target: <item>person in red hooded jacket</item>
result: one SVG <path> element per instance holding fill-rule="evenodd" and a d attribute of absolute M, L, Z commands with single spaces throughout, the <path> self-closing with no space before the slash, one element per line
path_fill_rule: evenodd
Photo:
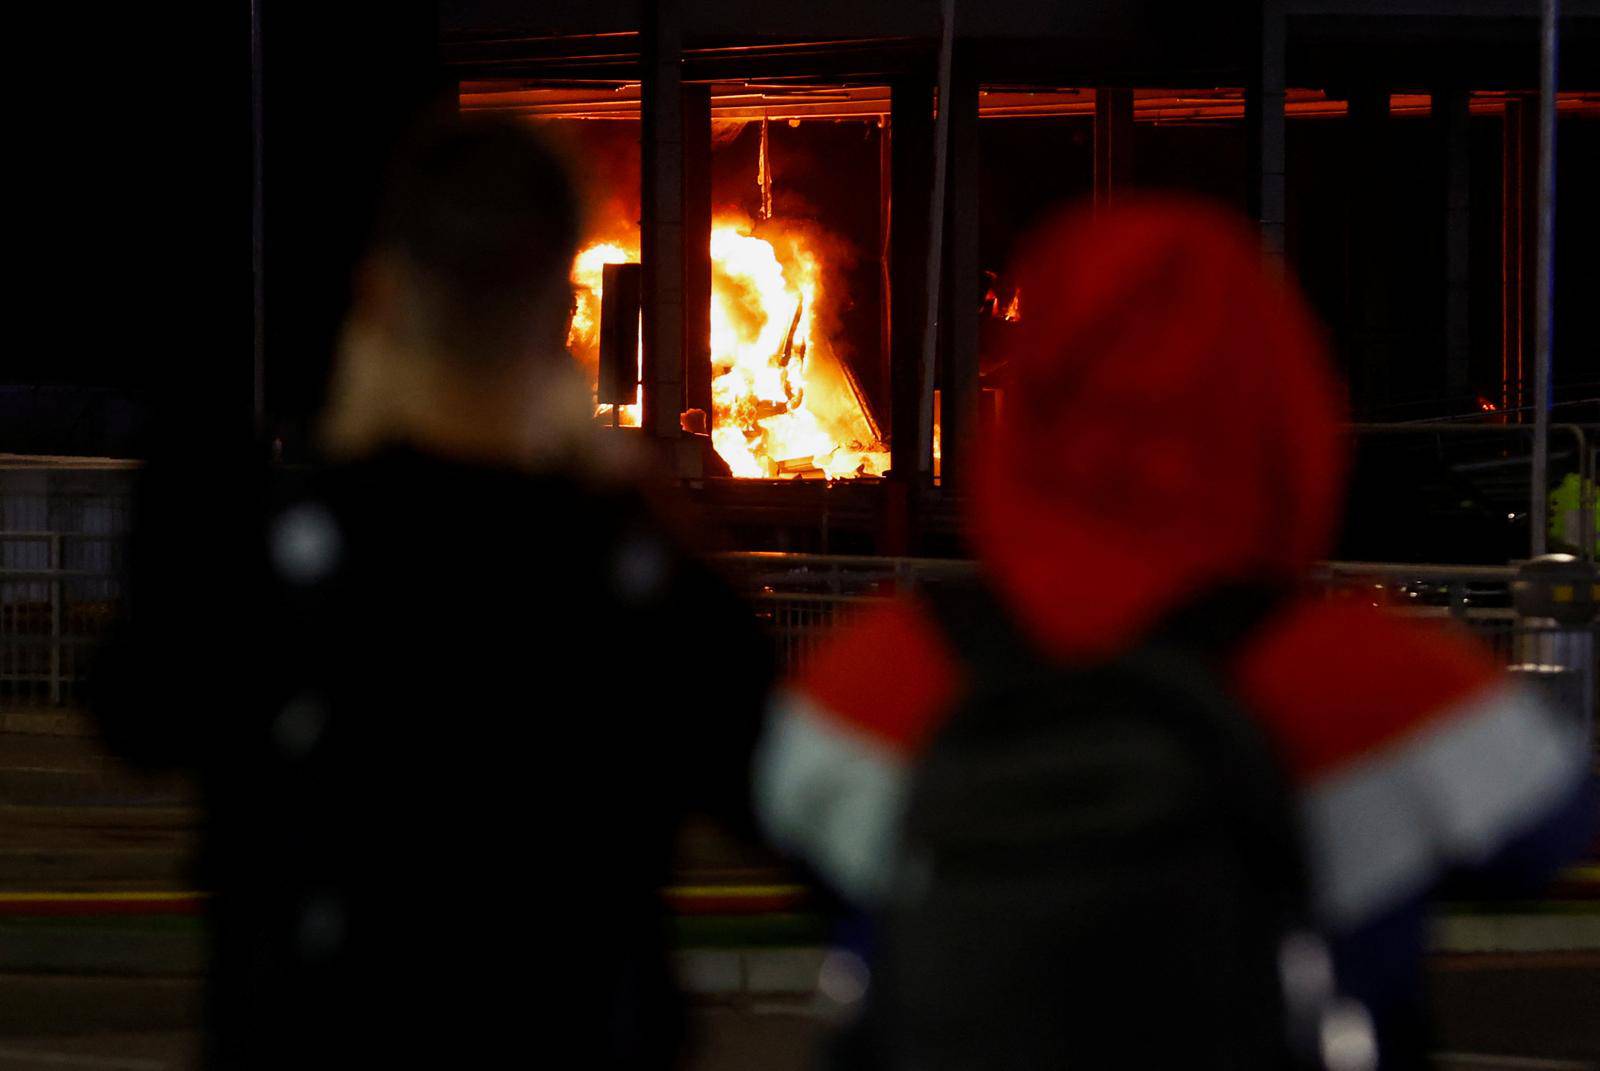
<path fill-rule="evenodd" d="M 1303 587 L 1308 568 L 1331 549 L 1345 489 L 1342 397 L 1311 316 L 1295 289 L 1267 270 L 1251 233 L 1222 209 L 1181 200 L 1131 200 L 1108 209 L 1067 211 L 1036 232 L 1013 273 L 1031 300 L 1011 346 L 1005 416 L 970 472 L 969 538 L 998 603 L 1039 650 L 1065 664 L 1095 664 L 1136 648 L 1173 612 L 1229 584 L 1273 585 L 1287 593 L 1226 657 L 1224 685 L 1265 731 L 1296 796 L 1315 921 L 1330 940 L 1340 988 L 1372 1009 L 1387 1067 L 1419 1057 L 1423 1040 L 1420 998 L 1427 898 L 1452 874 L 1539 880 L 1581 847 L 1592 812 L 1584 735 L 1514 686 L 1471 640 L 1356 602 L 1330 600 Z M 889 601 L 832 639 L 775 701 L 757 764 L 757 802 L 769 833 L 857 904 L 870 910 L 884 895 L 911 772 L 963 692 L 963 665 L 923 597 Z"/>

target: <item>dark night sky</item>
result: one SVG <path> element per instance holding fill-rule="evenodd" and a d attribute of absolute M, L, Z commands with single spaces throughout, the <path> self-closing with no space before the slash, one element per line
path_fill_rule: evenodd
<path fill-rule="evenodd" d="M 112 5 L 96 15 L 93 35 L 57 23 L 54 12 L 32 27 L 32 36 L 73 42 L 75 68 L 35 71 L 41 106 L 14 108 L 13 151 L 10 229 L 24 267 L 9 303 L 15 337 L 6 347 L 0 383 L 145 388 L 173 374 L 191 376 L 201 347 L 229 349 L 249 342 L 249 236 L 248 7 L 193 2 L 155 6 Z M 84 13 L 61 11 L 61 24 Z"/>
<path fill-rule="evenodd" d="M 112 429 L 100 395 L 130 399 L 161 438 L 194 445 L 248 433 L 252 406 L 250 5 L 209 0 L 97 7 L 91 33 L 68 23 L 84 15 L 67 9 L 41 18 L 22 38 L 72 42 L 72 65 L 33 72 L 44 106 L 18 109 L 22 152 L 12 157 L 21 188 L 11 196 L 19 264 L 25 265 L 12 325 L 17 338 L 0 361 L 0 388 L 47 386 L 45 393 L 0 389 L 0 449 L 88 452 L 143 450 L 142 441 L 127 439 L 129 406 L 116 405 Z M 304 409 L 315 397 L 352 250 L 360 243 L 373 178 L 397 117 L 410 111 L 431 71 L 433 5 L 412 0 L 353 0 L 336 5 L 263 4 L 268 151 L 269 359 L 279 374 L 269 385 L 286 410 Z"/>

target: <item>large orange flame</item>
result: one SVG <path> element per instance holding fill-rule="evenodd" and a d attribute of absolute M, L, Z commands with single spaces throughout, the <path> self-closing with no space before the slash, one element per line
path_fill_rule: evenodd
<path fill-rule="evenodd" d="M 804 235 L 790 231 L 778 245 L 754 235 L 752 223 L 739 217 L 720 217 L 713 226 L 710 251 L 713 268 L 711 339 L 713 374 L 712 443 L 736 477 L 847 477 L 882 474 L 888 463 L 888 450 L 877 436 L 847 372 L 818 323 L 819 302 L 825 299 L 822 264 Z M 637 260 L 637 239 L 614 236 L 585 246 L 574 260 L 571 276 L 577 302 L 567 344 L 575 357 L 593 372 L 597 366 L 602 265 Z M 639 405 L 622 405 L 617 423 L 638 426 Z M 611 406 L 598 406 L 596 414 L 610 422 Z"/>
<path fill-rule="evenodd" d="M 604 264 L 633 262 L 638 258 L 637 240 L 631 242 L 631 250 L 618 242 L 608 241 L 595 242 L 584 247 L 575 258 L 570 275 L 575 297 L 573 315 L 567 340 L 567 348 L 588 370 L 591 381 L 598 379 L 598 346 L 603 270 Z M 636 427 L 641 425 L 642 399 L 640 389 L 635 389 L 635 404 L 622 406 L 616 422 L 624 426 Z M 604 415 L 610 423 L 612 405 L 597 407 L 597 415 Z"/>

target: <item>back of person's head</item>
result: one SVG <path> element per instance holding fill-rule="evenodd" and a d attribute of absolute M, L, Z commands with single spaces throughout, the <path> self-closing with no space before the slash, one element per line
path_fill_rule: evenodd
<path fill-rule="evenodd" d="M 450 115 L 434 118 L 416 130 L 397 154 L 389 173 L 375 222 L 373 254 L 405 272 L 409 300 L 417 306 L 412 328 L 435 356 L 480 366 L 525 357 L 565 359 L 564 339 L 571 302 L 568 274 L 578 236 L 578 202 L 562 164 L 527 126 L 508 120 Z"/>
<path fill-rule="evenodd" d="M 1008 344 L 1006 394 L 998 431 L 981 452 L 970 517 L 973 540 L 999 586 L 1029 623 L 1064 647 L 1088 652 L 1118 649 L 1179 604 L 1212 586 L 1237 581 L 1291 582 L 1330 547 L 1343 494 L 1342 404 L 1313 317 L 1292 285 L 1265 266 L 1260 243 L 1243 220 L 1219 207 L 1187 199 L 1134 197 L 1109 207 L 1069 210 L 1038 228 L 1016 260 L 1012 276 L 1021 288 L 1023 315 Z"/>

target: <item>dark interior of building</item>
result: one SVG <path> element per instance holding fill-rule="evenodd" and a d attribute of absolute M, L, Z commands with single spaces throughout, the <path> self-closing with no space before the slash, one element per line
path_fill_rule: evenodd
<path fill-rule="evenodd" d="M 258 72 L 212 60 L 193 111 L 153 116 L 123 147 L 115 255 L 139 266 L 158 249 L 167 271 L 121 273 L 106 343 L 15 359 L 5 398 L 7 449 L 58 454 L 148 455 L 155 439 L 259 434 L 303 455 L 365 222 L 363 205 L 393 132 L 423 99 L 455 100 L 464 110 L 524 114 L 565 145 L 598 214 L 634 233 L 644 262 L 642 374 L 643 435 L 743 547 L 955 553 L 955 497 L 984 369 L 1027 297 L 1007 290 L 1006 260 L 1043 211 L 1068 199 L 1172 188 L 1224 200 L 1258 221 L 1267 248 L 1302 282 L 1329 331 L 1359 422 L 1525 418 L 1532 400 L 1532 208 L 1537 27 L 1528 4 L 1333 3 L 1008 5 L 958 6 L 949 70 L 951 114 L 938 118 L 939 5 L 829 3 L 754 11 L 723 3 L 521 5 L 462 3 L 351 6 L 338 18 L 267 6 L 255 38 L 243 19 L 199 21 L 213 39 L 260 51 Z M 693 231 L 730 212 L 773 232 L 798 230 L 822 265 L 813 334 L 827 343 L 866 419 L 839 433 L 882 459 L 771 456 L 729 483 L 710 454 L 683 443 L 683 409 L 706 408 L 706 285 L 692 284 L 669 316 L 657 300 L 708 268 Z M 1600 188 L 1600 19 L 1589 4 L 1573 3 L 1562 20 L 1553 376 L 1556 420 L 1593 420 L 1600 334 L 1583 298 L 1598 290 L 1594 188 Z M 1502 560 L 1527 538 L 1516 487 L 1454 487 L 1437 441 L 1361 442 L 1350 549 L 1394 558 L 1409 539 L 1450 557 Z M 257 202 L 257 272 L 244 269 L 242 241 L 203 224 L 208 209 Z M 926 316 L 931 223 L 942 234 L 940 308 Z M 943 220 L 929 219 L 936 166 L 946 173 Z M 195 137 L 197 128 L 234 130 L 253 114 L 252 136 Z M 254 306 L 260 335 L 245 336 L 236 313 Z M 938 324 L 931 364 L 922 344 L 929 323 Z M 195 266 L 237 260 L 236 276 Z M 863 472 L 886 479 L 793 479 Z M 130 338 L 153 359 L 127 359 Z M 1416 469 L 1394 478 L 1399 455 Z"/>

